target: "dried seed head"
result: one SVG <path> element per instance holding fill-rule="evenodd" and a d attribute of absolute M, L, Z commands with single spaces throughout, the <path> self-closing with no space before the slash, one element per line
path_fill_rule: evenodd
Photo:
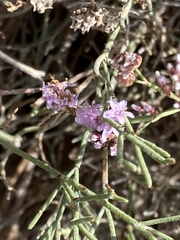
<path fill-rule="evenodd" d="M 30 0 L 30 2 L 33 6 L 33 11 L 37 11 L 39 13 L 44 13 L 46 9 L 52 9 L 53 1 L 54 0 Z"/>
<path fill-rule="evenodd" d="M 127 53 L 121 53 L 116 55 L 110 62 L 111 67 L 116 70 L 118 74 L 117 73 L 116 79 L 120 85 L 125 86 L 127 87 L 132 85 L 133 84 L 135 80 L 135 76 L 134 71 L 136 69 L 140 66 L 142 61 L 142 57 L 140 55 L 133 53 L 129 53 L 125 52 Z"/>
<path fill-rule="evenodd" d="M 92 3 L 85 7 L 84 7 L 73 12 L 73 15 L 71 16 L 72 20 L 72 23 L 70 27 L 71 28 L 75 31 L 78 29 L 80 29 L 83 35 L 85 32 L 89 32 L 90 28 L 95 29 L 108 33 L 112 32 L 118 25 L 119 16 L 118 15 L 114 16 L 111 14 L 104 8 L 99 7 L 96 3 Z"/>

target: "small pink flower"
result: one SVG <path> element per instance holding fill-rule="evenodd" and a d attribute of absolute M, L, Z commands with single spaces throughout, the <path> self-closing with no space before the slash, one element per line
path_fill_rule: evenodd
<path fill-rule="evenodd" d="M 134 114 L 128 111 L 126 111 L 127 105 L 127 101 L 123 100 L 119 102 L 118 102 L 114 99 L 110 99 L 110 107 L 112 108 L 104 112 L 103 117 L 106 118 L 112 119 L 121 124 L 124 124 L 126 120 L 126 117 L 134 118 Z"/>

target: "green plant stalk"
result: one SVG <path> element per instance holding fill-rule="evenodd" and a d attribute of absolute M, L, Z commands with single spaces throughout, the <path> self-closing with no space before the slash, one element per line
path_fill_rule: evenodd
<path fill-rule="evenodd" d="M 8 142 L 0 138 L 0 144 L 5 148 L 16 154 L 21 157 L 28 160 L 29 161 L 33 163 L 37 166 L 38 166 L 43 169 L 47 172 L 52 174 L 55 177 L 57 177 L 61 175 L 61 173 L 54 168 L 38 159 L 17 148 Z"/>
<path fill-rule="evenodd" d="M 99 78 L 104 82 L 106 82 L 106 79 L 101 75 L 100 70 L 101 63 L 107 58 L 108 58 L 109 53 L 113 46 L 115 39 L 116 39 L 121 28 L 121 27 L 125 29 L 125 21 L 127 18 L 131 8 L 132 4 L 132 0 L 129 0 L 127 4 L 125 5 L 121 14 L 120 21 L 119 25 L 110 36 L 103 52 L 96 60 L 94 64 L 94 71 L 95 75 Z"/>
<path fill-rule="evenodd" d="M 137 69 L 135 71 L 139 76 L 142 80 L 142 82 L 137 80 L 136 82 L 142 84 L 143 84 L 149 87 L 150 88 L 151 88 L 156 91 L 157 91 L 162 95 L 164 95 L 168 97 L 169 98 L 173 99 L 178 102 L 180 101 L 180 98 L 177 96 L 172 92 L 171 91 L 169 95 L 164 94 L 164 93 L 161 89 L 161 88 L 154 84 L 148 81 L 143 75 L 140 71 L 141 70 Z"/>
<path fill-rule="evenodd" d="M 124 167 L 125 167 L 131 171 L 133 172 L 137 172 L 138 167 L 133 163 L 127 160 L 123 160 L 123 163 Z"/>
<path fill-rule="evenodd" d="M 135 148 L 135 150 L 138 161 L 143 175 L 144 175 L 145 181 L 147 186 L 150 188 L 152 187 L 152 181 L 151 176 L 148 169 L 143 156 L 140 148 L 136 145 L 134 146 Z"/>
<path fill-rule="evenodd" d="M 72 219 L 70 222 L 70 224 L 75 225 L 87 223 L 92 222 L 94 220 L 94 216 L 84 216 L 86 217 L 76 218 Z"/>
<path fill-rule="evenodd" d="M 146 122 L 139 130 L 139 132 L 143 130 L 151 124 L 152 124 L 157 121 L 158 121 L 162 118 L 169 116 L 170 116 L 179 112 L 180 112 L 180 109 L 177 109 L 171 108 L 167 110 L 166 110 L 163 112 L 154 117 L 152 116 L 141 116 L 135 117 L 135 118 L 130 120 L 130 121 L 132 124 L 137 123 Z"/>
<path fill-rule="evenodd" d="M 153 8 L 152 1 L 150 0 L 146 0 L 146 2 L 148 6 L 149 13 L 151 20 L 151 21 L 155 22 L 155 16 L 154 18 Z"/>
<path fill-rule="evenodd" d="M 161 148 L 157 146 L 153 143 L 147 140 L 140 137 L 139 136 L 135 135 L 134 131 L 128 118 L 126 118 L 126 128 L 129 133 L 134 133 L 135 137 L 136 136 L 136 140 L 137 139 L 143 143 L 144 143 L 149 147 L 155 152 L 156 152 L 162 156 L 163 157 L 168 159 L 170 158 L 170 154 L 168 152 Z M 171 160 L 172 162 L 172 159 Z"/>
<path fill-rule="evenodd" d="M 56 217 L 55 222 L 56 223 L 54 223 L 56 227 L 55 232 L 55 240 L 59 240 L 60 239 L 58 235 L 60 234 L 58 234 L 60 227 L 61 229 L 61 222 L 63 215 L 63 214 L 65 210 L 66 203 L 66 199 L 64 193 L 61 195 L 61 199 L 60 199 L 58 208 Z"/>
<path fill-rule="evenodd" d="M 93 237 L 93 233 L 92 235 L 89 230 L 88 230 L 81 224 L 79 224 L 78 227 L 81 232 L 90 240 L 98 240 L 94 235 Z M 74 240 L 76 240 L 75 238 Z"/>
<path fill-rule="evenodd" d="M 70 201 L 69 203 L 75 205 L 74 199 L 77 199 L 79 197 L 77 195 L 71 188 L 67 183 L 66 180 L 65 180 L 61 178 L 61 182 L 64 189 L 68 194 L 69 195 L 71 200 Z"/>
<path fill-rule="evenodd" d="M 73 225 L 73 239 L 76 240 L 74 239 L 80 240 L 79 229 L 79 227 L 75 225 L 74 227 Z"/>
<path fill-rule="evenodd" d="M 96 76 L 103 80 L 103 82 L 106 82 L 106 79 L 101 75 L 100 70 L 101 63 L 107 58 L 108 58 L 109 53 L 113 46 L 115 40 L 120 30 L 120 29 L 119 25 L 110 36 L 103 52 L 96 60 L 94 64 L 94 72 Z"/>
<path fill-rule="evenodd" d="M 22 139 L 20 135 L 13 136 L 9 134 L 2 130 L 0 130 L 0 141 L 1 139 L 6 141 L 10 143 L 15 145 L 17 148 L 19 146 Z"/>
<path fill-rule="evenodd" d="M 128 203 L 128 200 L 125 198 L 118 196 L 120 195 L 112 194 L 109 199 L 117 201 L 117 202 Z"/>
<path fill-rule="evenodd" d="M 170 158 L 171 157 L 169 153 L 163 149 L 159 147 L 155 144 L 149 141 L 138 136 L 137 137 L 138 139 L 146 144 L 153 149 L 153 150 L 161 155 L 166 158 Z"/>
<path fill-rule="evenodd" d="M 148 123 L 152 121 L 154 118 L 153 116 L 136 116 L 135 118 L 128 120 L 131 122 L 129 123 L 136 124 L 137 123 L 148 122 Z"/>
<path fill-rule="evenodd" d="M 76 199 L 77 202 L 84 202 L 95 201 L 99 201 L 103 199 L 109 199 L 111 195 L 110 193 L 106 193 L 104 194 L 99 194 L 97 195 L 95 194 L 91 196 L 84 196 Z"/>
<path fill-rule="evenodd" d="M 123 211 L 113 205 L 106 200 L 105 200 L 101 202 L 103 206 L 105 206 L 107 208 L 113 213 L 121 219 L 122 219 L 126 222 L 132 225 L 133 225 L 133 227 L 140 231 L 142 235 L 146 237 L 149 240 L 157 240 L 153 235 L 146 230 L 146 226 L 145 226 L 141 224 L 136 220 L 130 216 L 128 215 Z"/>
<path fill-rule="evenodd" d="M 52 214 L 44 225 L 40 228 L 41 234 L 40 238 L 37 238 L 42 240 L 46 239 L 49 239 L 49 237 L 53 236 L 55 231 L 56 226 L 54 225 L 54 221 L 56 213 L 56 212 Z"/>
<path fill-rule="evenodd" d="M 165 240 L 175 240 L 171 237 L 170 237 L 163 233 L 156 230 L 156 229 L 149 227 L 148 226 L 148 230 L 154 234 L 158 236 L 159 236 Z"/>
<path fill-rule="evenodd" d="M 123 154 L 124 150 L 124 135 L 122 131 L 119 133 L 118 139 L 117 154 L 117 161 L 119 165 L 123 164 L 124 158 Z"/>
<path fill-rule="evenodd" d="M 108 220 L 110 232 L 110 239 L 112 240 L 116 240 L 117 238 L 115 228 L 114 223 L 111 212 L 107 209 L 106 210 L 106 215 Z"/>
<path fill-rule="evenodd" d="M 127 132 L 124 133 L 125 137 L 136 146 L 140 147 L 146 154 L 153 158 L 153 159 L 161 164 L 173 164 L 175 163 L 175 159 L 171 158 L 166 158 L 161 155 L 155 151 L 145 143 L 138 139 L 136 134 L 135 134 L 133 129 L 127 117 L 126 119 L 126 123 L 125 123 L 127 131 Z M 118 124 L 118 123 L 113 120 L 105 118 L 104 119 L 105 121 L 109 123 L 114 127 L 120 132 L 122 131 L 122 126 Z"/>
<path fill-rule="evenodd" d="M 42 215 L 46 210 L 56 196 L 61 189 L 62 186 L 60 185 L 58 185 L 52 192 L 47 199 L 38 212 L 33 219 L 29 224 L 28 226 L 28 230 L 31 230 L 36 224 L 39 220 Z"/>
<path fill-rule="evenodd" d="M 77 225 L 73 225 L 73 239 L 75 240 L 77 240 L 75 239 L 80 240 L 79 227 Z M 78 222 L 79 218 L 79 214 L 78 209 L 76 209 L 73 215 L 75 216 L 73 216 L 75 220 L 76 218 Z"/>
<path fill-rule="evenodd" d="M 123 211 L 116 207 L 112 204 L 110 203 L 106 200 L 102 200 L 100 201 L 102 205 L 103 206 L 107 208 L 118 217 L 124 221 L 130 224 L 138 230 L 149 240 L 158 240 L 144 228 L 146 228 L 146 227 L 130 216 Z M 94 193 L 82 185 L 78 184 L 71 179 L 69 179 L 65 176 L 63 176 L 66 180 L 68 184 L 72 185 L 73 187 L 78 189 L 81 191 L 83 191 L 83 193 L 88 195 L 93 197 Z"/>
<path fill-rule="evenodd" d="M 41 240 L 51 239 L 53 235 L 53 230 L 51 225 L 49 228 L 45 230 L 41 237 L 38 239 Z"/>
<path fill-rule="evenodd" d="M 96 218 L 91 227 L 90 232 L 92 234 L 94 234 L 96 229 L 100 224 L 100 222 L 104 214 L 105 210 L 105 209 L 106 208 L 102 207 L 99 212 Z"/>
<path fill-rule="evenodd" d="M 90 206 L 88 202 L 83 202 L 82 206 L 84 210 L 83 211 L 84 214 L 91 216 L 93 214 L 95 214 L 94 209 Z"/>
<path fill-rule="evenodd" d="M 96 86 L 96 98 L 98 102 L 102 102 L 100 101 L 104 98 L 102 96 L 102 92 L 101 88 L 102 90 L 101 82 L 99 78 L 96 78 L 96 83 L 97 81 Z"/>
<path fill-rule="evenodd" d="M 175 162 L 176 161 L 172 158 L 166 158 L 161 155 L 155 151 L 150 147 L 146 144 L 138 139 L 135 134 L 126 133 L 125 135 L 127 139 L 133 143 L 135 145 L 141 148 L 145 153 L 151 157 L 156 161 L 161 164 L 174 164 Z"/>
<path fill-rule="evenodd" d="M 89 196 L 85 196 L 75 199 L 77 202 L 98 201 L 104 200 L 106 199 L 110 199 L 115 200 L 119 202 L 127 203 L 128 201 L 128 200 L 124 198 L 117 195 L 113 192 L 108 191 L 108 193 L 95 195 Z M 106 190 L 107 192 L 107 189 Z"/>
<path fill-rule="evenodd" d="M 39 238 L 42 237 L 41 239 L 43 239 L 44 236 L 46 236 L 48 231 L 52 231 L 52 225 L 51 227 L 52 223 L 53 220 L 51 219 L 53 218 L 55 214 L 53 213 L 49 218 L 46 223 L 42 226 L 40 228 L 39 233 L 37 237 Z"/>
<path fill-rule="evenodd" d="M 79 148 L 79 151 L 75 166 L 74 179 L 75 181 L 79 182 L 79 169 L 81 166 L 83 158 L 87 144 L 87 140 L 89 135 L 89 130 L 86 130 L 83 135 L 81 142 L 81 144 Z"/>
<path fill-rule="evenodd" d="M 80 216 L 79 211 L 77 205 L 78 204 L 74 202 L 74 199 L 78 198 L 77 197 L 77 196 L 73 190 L 71 188 L 66 182 L 67 181 L 62 180 L 62 185 L 64 189 L 67 193 L 69 197 L 68 202 L 70 205 L 73 212 L 73 215 L 74 219 L 78 220 Z M 73 239 L 75 239 L 79 240 L 79 227 L 75 225 L 73 227 Z"/>
<path fill-rule="evenodd" d="M 180 215 L 177 215 L 168 217 L 160 218 L 159 218 L 151 220 L 140 222 L 143 224 L 147 226 L 160 224 L 165 223 L 173 222 L 178 221 L 180 221 Z"/>
<path fill-rule="evenodd" d="M 125 6 L 124 5 L 123 10 L 120 16 L 120 19 L 119 24 L 122 30 L 125 30 L 126 29 L 125 25 L 125 21 L 127 18 L 132 6 L 132 2 L 133 4 L 132 0 L 129 0 Z"/>
<path fill-rule="evenodd" d="M 148 232 L 145 228 L 146 228 L 146 225 L 150 225 L 162 223 L 177 221 L 180 221 L 180 215 L 165 218 L 157 219 L 152 220 L 143 222 L 141 224 L 136 220 L 112 204 L 105 200 L 102 200 L 101 204 L 105 207 L 107 208 L 113 213 L 126 222 L 132 225 L 142 233 L 147 239 L 151 240 L 155 240 L 157 238 L 155 238 L 150 234 Z M 95 194 L 84 186 L 80 184 L 65 176 L 55 169 L 47 164 L 35 158 L 19 149 L 18 149 L 7 142 L 1 139 L 0 140 L 0 144 L 14 153 L 30 161 L 56 177 L 61 176 L 61 180 L 62 179 L 66 180 L 66 182 L 77 189 L 78 189 L 87 195 L 91 196 Z M 65 194 L 67 195 L 67 193 L 65 190 Z M 96 240 L 96 238 L 92 239 Z"/>
<path fill-rule="evenodd" d="M 160 119 L 165 117 L 170 116 L 179 112 L 180 112 L 180 109 L 171 108 L 167 110 L 166 110 L 163 112 L 157 115 L 151 122 L 153 123 L 160 120 Z"/>
<path fill-rule="evenodd" d="M 128 225 L 127 228 L 128 232 L 128 236 L 127 240 L 136 240 L 135 236 L 134 235 L 133 230 L 134 230 L 131 225 Z"/>
<path fill-rule="evenodd" d="M 107 65 L 105 61 L 103 61 L 103 65 L 106 82 L 107 88 L 108 100 L 109 98 L 109 97 L 114 95 L 111 84 L 110 80 L 110 76 L 109 71 Z"/>

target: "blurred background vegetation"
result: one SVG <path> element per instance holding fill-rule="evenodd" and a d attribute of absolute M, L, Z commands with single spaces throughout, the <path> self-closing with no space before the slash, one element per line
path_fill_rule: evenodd
<path fill-rule="evenodd" d="M 59 0 L 54 2 L 53 9 L 47 10 L 42 14 L 34 12 L 31 5 L 13 12 L 8 12 L 4 1 L 0 1 L 0 50 L 20 62 L 46 73 L 44 80 L 50 81 L 50 74 L 60 81 L 70 79 L 78 84 L 81 90 L 80 97 L 81 101 L 94 100 L 96 81 L 92 71 L 95 59 L 101 54 L 108 39 L 109 34 L 94 29 L 83 35 L 79 30 L 75 32 L 70 28 L 72 12 L 88 1 Z M 76 124 L 73 117 L 64 114 L 47 118 L 48 112 L 42 99 L 40 90 L 42 83 L 39 79 L 35 79 L 11 65 L 0 59 L 0 87 L 2 95 L 0 99 L 0 123 L 12 142 L 20 141 L 21 149 L 49 163 L 55 168 L 65 174 L 73 168 L 84 129 Z M 134 173 L 123 167 L 118 167 L 115 158 L 109 160 L 109 184 L 120 195 L 130 200 L 128 204 L 121 204 L 121 209 L 139 221 L 147 220 L 153 218 L 170 216 L 179 214 L 180 204 L 180 114 L 175 114 L 152 124 L 142 132 L 142 136 L 168 151 L 176 160 L 176 164 L 171 166 L 162 166 L 145 156 L 146 161 L 153 179 L 153 189 L 148 189 L 143 182 L 143 178 L 138 172 Z M 0 193 L 0 240 L 35 240 L 39 229 L 53 213 L 58 201 L 56 198 L 33 230 L 27 231 L 27 225 L 58 183 L 57 179 L 26 160 L 15 155 L 0 147 L 1 172 Z M 156 69 L 167 75 L 167 62 L 175 63 L 176 56 L 180 51 L 180 1 L 163 1 L 152 1 L 156 22 L 155 26 L 149 19 L 148 9 L 142 9 L 137 3 L 131 10 L 137 14 L 130 14 L 126 32 L 120 32 L 111 51 L 111 56 L 126 49 L 127 42 L 130 50 L 142 56 L 143 62 L 140 69 L 149 81 L 156 83 L 155 73 Z M 116 86 L 115 93 L 118 98 L 129 100 L 129 110 L 132 103 L 138 104 L 141 100 L 147 102 L 161 112 L 173 106 L 174 101 L 153 91 L 147 87 L 135 83 L 129 88 Z M 80 182 L 97 193 L 101 191 L 102 184 L 101 180 L 102 170 L 102 150 L 95 150 L 90 143 L 85 154 L 83 163 L 80 170 Z M 155 228 L 171 236 L 176 240 L 180 240 L 180 227 L 179 222 L 157 225 Z M 111 7 L 113 14 L 117 14 L 123 5 L 123 1 L 112 0 L 96 1 L 106 8 Z M 105 218 L 95 234 L 99 240 L 110 239 L 107 235 L 109 227 Z M 127 226 L 122 220 L 115 222 L 118 239 L 127 239 Z M 125 142 L 125 157 L 133 162 L 137 162 L 130 142 Z M 72 217 L 71 209 L 67 207 L 61 223 L 65 229 Z M 24 90 L 37 88 L 35 93 L 31 92 L 27 94 Z M 92 203 L 95 212 L 99 211 L 99 205 Z M 20 93 L 14 94 L 10 91 L 22 89 Z M 137 240 L 144 238 L 136 233 Z M 4 90 L 8 91 L 5 96 Z M 17 113 L 13 112 L 18 108 Z"/>

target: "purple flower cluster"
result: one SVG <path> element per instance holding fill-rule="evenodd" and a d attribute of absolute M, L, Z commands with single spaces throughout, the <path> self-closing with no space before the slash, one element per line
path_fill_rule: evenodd
<path fill-rule="evenodd" d="M 93 129 L 93 131 L 90 136 L 89 141 L 93 143 L 95 148 L 98 149 L 102 148 L 106 143 L 112 141 L 116 146 L 117 144 L 117 138 L 119 134 L 119 132 L 107 122 L 102 122 L 102 117 L 105 118 L 111 119 L 117 122 L 121 125 L 125 123 L 126 119 L 126 117 L 134 118 L 134 116 L 131 112 L 127 111 L 126 110 L 127 105 L 127 101 L 123 100 L 119 102 L 118 102 L 114 99 L 110 99 L 110 109 L 105 111 L 103 114 L 101 110 L 100 110 L 102 106 L 100 105 L 102 104 L 94 104 L 90 105 L 86 102 L 83 104 L 81 108 L 77 109 L 75 121 L 78 123 L 82 124 L 87 127 L 89 127 Z M 113 157 L 117 151 L 113 148 L 110 152 L 110 153 Z"/>
<path fill-rule="evenodd" d="M 44 98 L 46 102 L 46 106 L 48 109 L 52 109 L 54 113 L 56 113 L 62 110 L 67 110 L 71 112 L 73 111 L 70 111 L 74 108 L 75 109 L 77 108 L 78 100 L 78 95 L 73 94 L 68 88 L 74 87 L 74 85 L 67 82 L 62 82 L 62 83 L 57 80 L 52 80 L 52 81 L 47 84 L 49 85 L 46 85 L 43 81 L 42 92 L 43 98 Z"/>
<path fill-rule="evenodd" d="M 90 134 L 89 141 L 94 144 L 94 148 L 99 149 L 106 145 L 107 143 L 111 142 L 110 153 L 111 157 L 117 155 L 117 140 L 119 133 L 115 128 L 108 123 L 103 120 L 104 118 L 111 119 L 115 121 L 121 125 L 125 124 L 126 117 L 135 118 L 132 112 L 126 111 L 127 105 L 127 101 L 123 100 L 118 102 L 114 99 L 110 98 L 110 108 L 103 112 L 102 109 L 102 104 L 96 104 L 93 101 L 91 106 L 88 102 L 84 102 L 82 106 L 78 108 L 78 95 L 73 94 L 69 89 L 73 88 L 75 86 L 67 82 L 60 83 L 59 81 L 53 79 L 52 81 L 47 84 L 43 83 L 42 90 L 42 94 L 46 102 L 46 106 L 48 109 L 52 109 L 54 114 L 62 110 L 67 111 L 76 116 L 75 119 L 76 122 L 92 129 L 92 133 Z"/>
<path fill-rule="evenodd" d="M 94 130 L 96 130 L 99 124 L 99 117 L 100 117 L 102 113 L 101 114 L 100 108 L 103 106 L 100 104 L 96 104 L 92 105 L 92 106 L 87 103 L 89 102 L 85 102 L 82 106 L 82 107 L 77 109 L 76 114 L 76 116 L 75 121 L 80 124 L 84 125 L 84 126 L 92 128 Z"/>
<path fill-rule="evenodd" d="M 172 85 L 171 86 L 170 81 L 158 71 L 155 72 L 158 84 L 166 95 L 169 95 L 171 91 L 174 91 L 177 96 L 180 97 L 180 54 L 177 54 L 177 55 L 174 67 L 172 63 L 168 63 L 167 65 L 167 69 L 170 77 L 172 81 Z M 176 103 L 175 102 L 174 107 L 180 108 L 180 103 Z"/>

